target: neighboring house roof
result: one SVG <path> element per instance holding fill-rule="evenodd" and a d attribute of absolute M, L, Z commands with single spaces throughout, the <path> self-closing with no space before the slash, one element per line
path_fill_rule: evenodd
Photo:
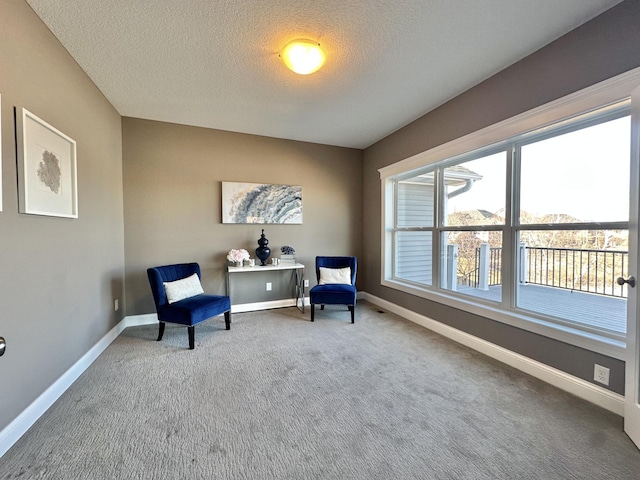
<path fill-rule="evenodd" d="M 498 217 L 498 215 L 483 209 L 478 209 L 477 212 L 478 212 L 485 218 L 489 218 Z"/>
<path fill-rule="evenodd" d="M 481 180 L 483 176 L 461 165 L 453 165 L 455 166 L 446 167 L 444 171 L 444 179 L 445 185 L 450 186 L 464 185 L 470 180 L 476 181 Z M 418 183 L 430 185 L 434 185 L 434 172 L 430 171 L 401 181 L 403 182 L 410 183 Z"/>
<path fill-rule="evenodd" d="M 478 180 L 482 180 L 483 176 L 470 170 L 467 168 L 460 165 L 454 165 L 456 166 L 446 167 L 444 171 L 445 179 L 445 184 L 447 179 L 458 179 L 465 180 L 469 179 Z"/>

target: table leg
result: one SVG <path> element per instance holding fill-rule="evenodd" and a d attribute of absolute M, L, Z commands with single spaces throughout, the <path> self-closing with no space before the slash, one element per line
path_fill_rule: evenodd
<path fill-rule="evenodd" d="M 296 306 L 303 314 L 305 310 L 304 299 L 304 275 L 300 275 L 298 272 L 298 268 L 294 270 L 295 280 L 295 298 Z"/>

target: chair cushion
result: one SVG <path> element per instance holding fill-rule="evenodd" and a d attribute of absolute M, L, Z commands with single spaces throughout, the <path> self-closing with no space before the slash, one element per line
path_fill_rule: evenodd
<path fill-rule="evenodd" d="M 183 299 L 171 304 L 167 304 L 161 307 L 158 312 L 158 319 L 161 321 L 191 326 L 210 318 L 221 314 L 230 310 L 231 306 L 229 296 L 223 296 L 204 294 L 198 295 Z"/>
<path fill-rule="evenodd" d="M 310 289 L 310 304 L 326 304 L 349 305 L 355 305 L 356 301 L 356 289 L 353 285 L 337 284 L 328 284 L 324 285 L 317 285 Z"/>
<path fill-rule="evenodd" d="M 319 283 L 320 285 L 331 284 L 344 284 L 351 285 L 351 271 L 350 267 L 339 268 L 335 268 L 319 267 L 320 276 Z"/>
<path fill-rule="evenodd" d="M 201 285 L 198 275 L 195 273 L 188 277 L 174 281 L 168 282 L 163 282 L 168 303 L 172 304 L 183 299 L 204 293 L 204 291 Z"/>

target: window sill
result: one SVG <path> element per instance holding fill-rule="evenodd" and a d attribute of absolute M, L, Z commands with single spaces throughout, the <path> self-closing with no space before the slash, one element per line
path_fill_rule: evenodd
<path fill-rule="evenodd" d="M 556 340 L 620 360 L 625 360 L 626 339 L 622 337 L 615 338 L 584 331 L 554 322 L 551 318 L 547 320 L 528 315 L 524 312 L 511 310 L 499 304 L 494 305 L 459 295 L 447 293 L 443 291 L 427 290 L 414 285 L 396 280 L 385 279 L 380 283 L 384 286 L 477 315 Z"/>

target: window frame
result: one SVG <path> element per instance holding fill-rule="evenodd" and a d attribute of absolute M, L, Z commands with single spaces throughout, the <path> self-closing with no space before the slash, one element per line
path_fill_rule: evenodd
<path fill-rule="evenodd" d="M 515 246 L 520 230 L 581 230 L 589 228 L 606 229 L 629 229 L 628 222 L 589 223 L 544 225 L 536 224 L 520 224 L 519 211 L 519 147 L 530 143 L 626 115 L 630 107 L 630 93 L 640 82 L 640 68 L 631 71 L 509 119 L 380 169 L 382 206 L 381 233 L 381 285 L 444 304 L 616 358 L 623 359 L 626 342 L 624 337 L 578 327 L 568 322 L 527 311 L 517 310 L 516 303 L 517 250 Z M 466 162 L 501 150 L 507 150 L 507 180 L 505 214 L 505 225 L 457 226 L 443 226 L 441 194 L 443 186 L 442 172 L 445 167 Z M 429 287 L 395 278 L 395 247 L 393 243 L 395 227 L 395 181 L 399 178 L 408 178 L 432 170 L 435 174 L 434 205 L 434 226 L 421 229 L 432 231 L 432 283 Z M 463 295 L 441 288 L 440 280 L 441 254 L 441 234 L 451 231 L 489 231 L 502 231 L 503 253 L 502 265 L 503 295 L 499 304 Z"/>

